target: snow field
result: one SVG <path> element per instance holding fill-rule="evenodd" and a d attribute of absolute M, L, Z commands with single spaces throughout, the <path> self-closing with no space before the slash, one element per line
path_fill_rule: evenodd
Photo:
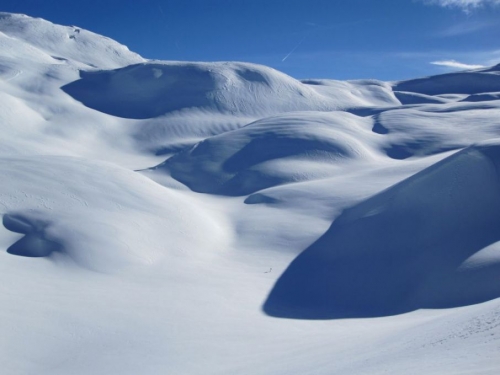
<path fill-rule="evenodd" d="M 392 83 L 369 80 L 343 82 L 318 79 L 297 80 L 271 68 L 240 62 L 201 63 L 149 61 L 114 41 L 75 26 L 61 26 L 27 16 L 0 13 L 0 233 L 0 363 L 5 374 L 318 374 L 497 374 L 500 330 L 500 244 L 499 238 L 500 180 L 498 67 Z"/>

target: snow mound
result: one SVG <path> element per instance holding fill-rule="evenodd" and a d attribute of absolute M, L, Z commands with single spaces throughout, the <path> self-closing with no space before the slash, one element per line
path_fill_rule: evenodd
<path fill-rule="evenodd" d="M 500 90 L 470 96 L 480 102 L 462 101 L 472 94 L 429 95 L 412 92 L 393 92 L 393 84 L 372 80 L 355 81 L 309 80 L 301 82 L 266 67 L 240 63 L 147 62 L 115 42 L 78 28 L 60 26 L 26 16 L 1 14 L 0 19 L 0 284 L 0 361 L 3 374 L 287 374 L 453 374 L 458 372 L 499 374 L 500 299 L 456 309 L 415 312 L 391 318 L 322 322 L 275 319 L 262 313 L 261 303 L 290 263 L 332 226 L 326 235 L 298 258 L 281 278 L 264 307 L 269 315 L 305 318 L 332 318 L 388 315 L 424 307 L 460 306 L 499 297 L 500 273 L 498 143 L 473 147 L 395 186 L 395 184 L 446 158 L 441 152 L 500 135 L 500 101 L 492 99 Z M 60 89 L 65 86 L 84 102 L 100 110 L 89 108 Z M 494 68 L 470 74 L 496 74 Z M 220 194 L 216 196 L 190 191 L 183 183 L 197 191 Z"/>
<path fill-rule="evenodd" d="M 500 92 L 492 92 L 490 93 L 473 94 L 461 100 L 463 102 L 480 102 L 487 101 L 500 100 Z"/>
<path fill-rule="evenodd" d="M 317 92 L 306 85 L 280 72 L 268 67 L 247 63 L 225 62 L 206 63 L 194 62 L 146 62 L 115 70 L 81 73 L 81 79 L 63 87 L 67 93 L 89 107 L 114 116 L 138 119 L 152 118 L 172 112 L 190 108 L 209 110 L 216 113 L 228 113 L 236 115 L 244 115 L 261 116 L 300 110 L 315 110 L 324 111 L 337 109 L 337 105 L 334 100 Z"/>
<path fill-rule="evenodd" d="M 116 42 L 111 39 L 74 26 L 60 26 L 39 18 L 33 18 L 22 14 L 0 13 L 0 45 L 6 45 L 15 44 L 15 48 L 9 48 L 9 53 L 14 57 L 21 53 L 24 61 L 27 57 L 37 63 L 43 62 L 55 64 L 57 63 L 72 62 L 87 68 L 95 67 L 105 69 L 115 68 L 144 61 L 139 55 L 130 51 L 127 47 Z"/>
<path fill-rule="evenodd" d="M 159 173 L 166 172 L 195 191 L 199 192 L 228 195 L 246 195 L 264 188 L 288 182 L 308 179 L 312 162 L 340 164 L 355 160 L 366 160 L 373 157 L 369 148 L 361 140 L 374 136 L 371 130 L 371 121 L 343 112 L 322 113 L 318 112 L 298 112 L 259 120 L 240 129 L 207 139 L 199 143 L 192 148 L 175 155 L 154 169 Z"/>
<path fill-rule="evenodd" d="M 481 142 L 498 136 L 500 129 L 500 123 L 496 120 L 500 114 L 500 107 L 493 104 L 479 103 L 452 102 L 438 105 L 423 105 L 406 108 L 405 107 L 386 111 L 374 116 L 375 125 L 373 130 L 385 135 L 381 142 L 381 146 L 385 153 L 391 158 L 400 160 L 412 157 L 421 157 L 464 148 L 475 142 Z"/>
<path fill-rule="evenodd" d="M 402 313 L 421 308 L 445 308 L 480 303 L 500 296 L 499 257 L 483 257 L 481 268 L 464 266 L 481 251 L 500 241 L 500 140 L 470 147 L 424 170 L 381 193 L 343 212 L 322 237 L 297 257 L 276 283 L 264 306 L 264 312 L 278 317 L 317 319 L 382 316 Z"/>
<path fill-rule="evenodd" d="M 500 91 L 500 65 L 485 69 L 476 70 L 445 74 L 422 78 L 399 82 L 395 83 L 393 87 L 394 91 L 410 92 L 428 95 L 455 94 L 474 94 L 490 92 L 496 92 Z"/>
<path fill-rule="evenodd" d="M 418 104 L 434 104 L 445 103 L 449 101 L 445 99 L 428 95 L 409 92 L 395 91 L 394 94 L 403 105 Z"/>
<path fill-rule="evenodd" d="M 374 106 L 383 107 L 399 105 L 401 104 L 393 92 L 390 83 L 374 80 L 363 80 L 341 81 L 325 79 L 309 79 L 300 81 L 309 86 L 319 93 L 332 99 L 343 109 L 361 107 L 369 107 Z"/>
<path fill-rule="evenodd" d="M 54 261 L 72 262 L 83 268 L 101 272 L 113 272 L 155 265 L 168 257 L 193 252 L 199 247 L 207 248 L 205 236 L 215 243 L 224 232 L 207 212 L 175 191 L 169 190 L 134 172 L 110 164 L 66 157 L 38 157 L 34 158 L 0 159 L 0 173 L 8 184 L 0 185 L 0 213 L 3 225 L 7 231 L 25 235 L 6 249 L 10 254 L 27 257 L 47 257 Z M 161 240 L 155 239 L 161 233 Z"/>

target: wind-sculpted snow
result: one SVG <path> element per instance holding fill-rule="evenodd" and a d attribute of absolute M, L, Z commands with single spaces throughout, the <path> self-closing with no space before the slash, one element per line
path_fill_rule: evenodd
<path fill-rule="evenodd" d="M 342 164 L 358 160 L 369 160 L 375 155 L 368 145 L 375 138 L 371 130 L 371 121 L 342 112 L 323 113 L 315 112 L 298 112 L 257 121 L 240 129 L 207 139 L 188 150 L 181 152 L 154 169 L 160 173 L 167 171 L 176 179 L 198 192 L 228 195 L 246 195 L 267 187 L 293 181 L 309 179 L 307 170 L 300 171 L 301 160 L 329 164 Z"/>
<path fill-rule="evenodd" d="M 482 102 L 487 101 L 500 100 L 500 92 L 490 92 L 492 93 L 487 93 L 475 94 L 468 96 L 465 98 L 460 101 L 467 102 Z"/>
<path fill-rule="evenodd" d="M 281 317 L 317 319 L 384 316 L 406 312 L 421 308 L 439 308 L 460 306 L 483 302 L 500 296 L 499 275 L 500 263 L 497 258 L 478 269 L 463 267 L 464 263 L 490 245 L 500 240 L 500 142 L 469 148 L 448 158 L 381 193 L 345 211 L 321 238 L 296 258 L 277 282 L 263 308 L 268 314 Z"/>
<path fill-rule="evenodd" d="M 110 69 L 144 61 L 142 57 L 130 51 L 124 46 L 110 39 L 90 32 L 80 28 L 56 25 L 44 20 L 21 15 L 0 13 L 0 133 L 0 155 L 5 157 L 20 156 L 28 156 L 34 154 L 53 154 L 102 158 L 104 153 L 113 160 L 116 151 L 123 146 L 126 151 L 122 154 L 121 161 L 129 158 L 125 155 L 133 155 L 135 146 L 125 138 L 129 124 L 120 121 L 119 127 L 115 127 L 117 120 L 86 108 L 63 92 L 60 87 L 79 78 L 79 69 Z M 113 140 L 107 142 L 108 137 Z"/>
<path fill-rule="evenodd" d="M 25 236 L 7 249 L 7 252 L 11 254 L 30 257 L 40 257 L 49 256 L 56 251 L 62 251 L 62 246 L 57 242 L 47 237 L 46 230 L 51 224 L 42 220 L 27 220 L 20 216 L 5 214 L 3 217 L 3 224 L 5 228 L 13 232 L 25 234 Z"/>
<path fill-rule="evenodd" d="M 11 375 L 122 374 L 347 375 L 499 373 L 498 342 L 500 335 L 500 220 L 499 143 L 479 143 L 500 135 L 499 66 L 397 83 L 374 80 L 338 81 L 327 79 L 299 80 L 265 66 L 239 62 L 166 62 L 145 60 L 113 40 L 73 26 L 60 26 L 24 15 L 0 14 L 0 372 Z"/>
<path fill-rule="evenodd" d="M 254 116 L 261 117 L 285 112 L 305 110 L 326 111 L 364 105 L 385 105 L 399 103 L 390 91 L 390 87 L 377 82 L 341 83 L 320 86 L 302 83 L 282 73 L 270 68 L 253 64 L 225 62 L 218 63 L 156 62 L 149 62 L 109 71 L 81 72 L 81 79 L 63 87 L 66 92 L 90 108 L 119 117 L 142 119 L 156 117 L 172 112 L 190 108 L 208 110 L 214 113 L 229 113 L 233 115 Z"/>
<path fill-rule="evenodd" d="M 489 92 L 496 92 L 500 91 L 500 64 L 492 68 L 446 74 L 411 80 L 396 83 L 393 88 L 396 91 L 411 92 L 429 95 L 452 94 L 475 94 Z"/>
<path fill-rule="evenodd" d="M 395 91 L 394 94 L 403 105 L 414 104 L 435 104 L 444 103 L 448 102 L 448 100 L 435 96 L 409 92 Z"/>
<path fill-rule="evenodd" d="M 129 268 L 152 265 L 168 257 L 200 246 L 200 240 L 207 244 L 202 232 L 216 243 L 219 231 L 224 238 L 224 233 L 213 220 L 207 220 L 208 216 L 176 193 L 165 189 L 136 173 L 108 164 L 70 158 L 48 157 L 17 159 L 0 159 L 0 173 L 7 184 L 0 185 L 0 213 L 3 217 L 3 225 L 8 231 L 24 234 L 23 238 L 12 244 L 7 250 L 10 254 L 28 257 L 52 257 L 56 260 L 68 258 L 80 266 L 103 272 L 114 272 Z M 150 241 L 160 231 L 164 236 L 161 244 Z"/>
<path fill-rule="evenodd" d="M 309 86 L 319 93 L 333 99 L 337 105 L 339 109 L 346 109 L 356 107 L 366 107 L 377 106 L 384 107 L 397 105 L 401 104 L 389 83 L 376 80 L 363 80 L 341 81 L 322 79 L 310 79 L 300 81 Z"/>
<path fill-rule="evenodd" d="M 430 155 L 447 151 L 460 149 L 466 147 L 472 143 L 483 141 L 497 137 L 500 133 L 500 123 L 497 118 L 500 114 L 500 106 L 493 104 L 479 103 L 453 102 L 439 105 L 423 105 L 384 111 L 374 117 L 376 129 L 384 131 L 386 135 L 382 141 L 382 146 L 389 157 L 396 159 L 405 159 L 410 157 Z"/>
<path fill-rule="evenodd" d="M 110 39 L 75 26 L 60 26 L 39 18 L 32 18 L 24 15 L 5 13 L 0 13 L 0 47 L 5 43 L 12 44 L 12 48 L 1 50 L 14 57 L 18 54 L 22 53 L 25 59 L 27 54 L 35 63 L 60 63 L 69 62 L 86 68 L 116 68 L 145 60 L 138 55 L 128 50 L 128 48 Z"/>
<path fill-rule="evenodd" d="M 81 79 L 62 88 L 69 94 L 89 107 L 115 116 L 140 119 L 155 117 L 187 108 L 195 108 L 242 115 L 261 115 L 298 110 L 328 110 L 336 108 L 335 103 L 292 78 L 267 67 L 242 63 L 196 63 L 174 62 L 149 62 L 112 71 L 103 71 L 88 73 L 82 72 Z"/>

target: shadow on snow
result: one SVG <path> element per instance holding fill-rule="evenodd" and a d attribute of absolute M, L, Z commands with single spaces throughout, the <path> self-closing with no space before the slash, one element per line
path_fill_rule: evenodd
<path fill-rule="evenodd" d="M 446 308 L 474 304 L 500 297 L 500 252 L 500 231 L 500 145 L 473 147 L 460 152 L 359 204 L 344 211 L 323 236 L 295 259 L 274 286 L 263 307 L 264 312 L 275 317 L 302 319 L 329 319 L 379 317 L 403 313 L 422 308 Z M 475 257 L 481 255 L 481 250 L 493 244 L 496 256 L 488 262 L 474 262 Z"/>

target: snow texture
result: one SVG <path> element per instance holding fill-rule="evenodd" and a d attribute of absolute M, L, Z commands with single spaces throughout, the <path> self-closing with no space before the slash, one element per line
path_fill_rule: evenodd
<path fill-rule="evenodd" d="M 299 80 L 265 66 L 240 62 L 151 61 L 143 58 L 119 43 L 75 26 L 62 26 L 23 15 L 0 13 L 0 354 L 1 372 L 9 375 L 46 374 L 250 374 L 254 375 L 335 374 L 499 374 L 500 339 L 500 66 L 397 82 L 362 80 L 343 82 L 325 79 Z"/>

